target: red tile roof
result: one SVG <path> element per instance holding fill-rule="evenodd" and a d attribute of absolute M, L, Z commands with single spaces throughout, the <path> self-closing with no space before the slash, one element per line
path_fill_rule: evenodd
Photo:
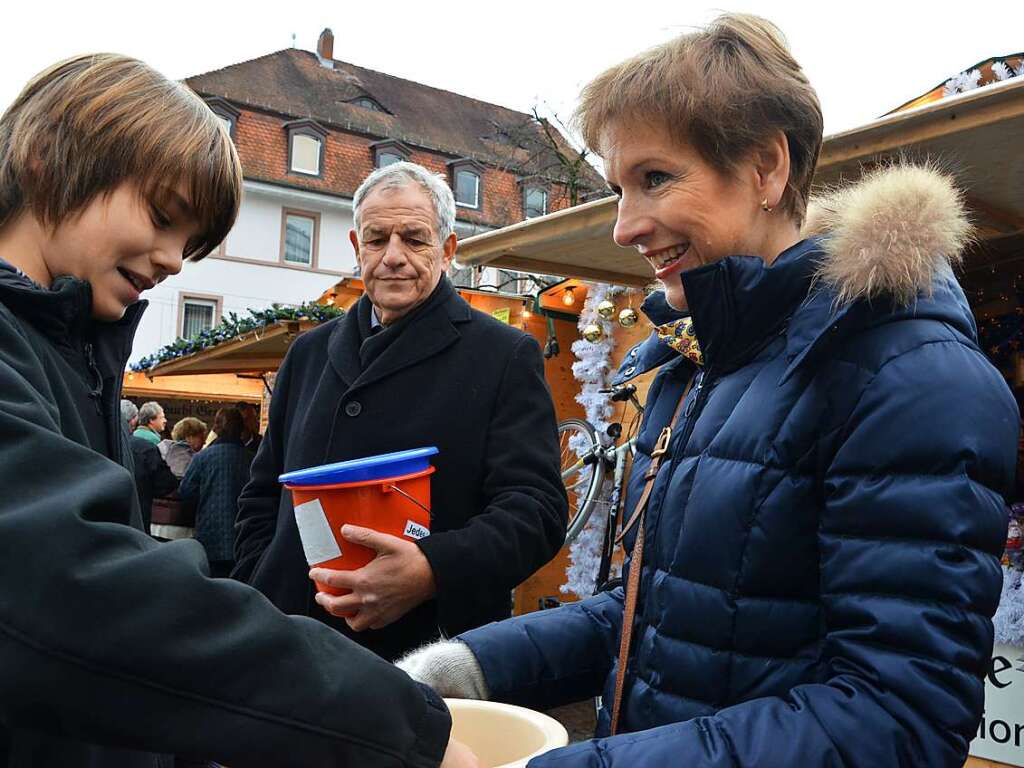
<path fill-rule="evenodd" d="M 389 138 L 454 158 L 471 158 L 522 176 L 535 174 L 552 165 L 550 157 L 537 158 L 515 145 L 532 130 L 538 136 L 542 130 L 528 114 L 335 60 L 333 69 L 322 66 L 314 53 L 296 49 L 286 49 L 185 80 L 199 95 L 221 97 L 233 103 L 292 119 L 309 117 L 332 129 L 368 136 L 372 140 Z M 388 111 L 384 113 L 349 103 L 361 96 L 369 96 Z M 593 189 L 603 188 L 603 181 L 596 172 L 588 168 L 587 183 Z M 555 130 L 560 142 L 565 138 Z"/>

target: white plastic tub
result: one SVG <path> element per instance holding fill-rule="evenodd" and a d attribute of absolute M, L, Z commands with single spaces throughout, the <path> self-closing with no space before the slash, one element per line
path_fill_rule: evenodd
<path fill-rule="evenodd" d="M 564 746 L 568 743 L 568 733 L 560 723 L 547 715 L 526 708 L 493 702 L 457 699 L 445 699 L 453 720 L 452 737 L 469 747 L 479 759 L 483 768 L 524 768 L 529 760 L 552 749 Z"/>

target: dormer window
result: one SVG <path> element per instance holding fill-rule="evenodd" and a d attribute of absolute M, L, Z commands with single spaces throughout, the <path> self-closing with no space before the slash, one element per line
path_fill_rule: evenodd
<path fill-rule="evenodd" d="M 456 204 L 461 207 L 473 209 L 482 209 L 482 192 L 483 166 L 475 161 L 468 159 L 453 161 L 449 164 L 451 175 L 451 184 Z"/>
<path fill-rule="evenodd" d="M 370 145 L 373 152 L 375 168 L 381 168 L 394 163 L 409 160 L 411 153 L 411 149 L 397 140 L 385 140 Z"/>
<path fill-rule="evenodd" d="M 527 219 L 546 215 L 548 211 L 548 192 L 546 188 L 536 185 L 529 185 L 524 188 L 523 199 L 524 217 Z"/>
<path fill-rule="evenodd" d="M 207 105 L 216 116 L 221 120 L 233 141 L 235 137 L 235 127 L 241 112 L 225 100 L 219 97 L 214 97 L 206 100 Z"/>
<path fill-rule="evenodd" d="M 322 175 L 324 147 L 328 133 L 315 121 L 306 119 L 287 123 L 285 127 L 288 135 L 288 166 L 289 172 L 318 177 Z"/>
<path fill-rule="evenodd" d="M 354 99 L 349 102 L 355 106 L 374 111 L 386 113 L 388 112 L 375 100 L 367 96 L 362 96 Z"/>

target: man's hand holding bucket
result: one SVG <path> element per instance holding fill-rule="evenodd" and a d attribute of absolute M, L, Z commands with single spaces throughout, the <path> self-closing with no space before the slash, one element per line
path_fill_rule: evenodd
<path fill-rule="evenodd" d="M 346 525 L 340 530 L 345 540 L 374 550 L 377 554 L 370 563 L 356 570 L 346 571 L 314 567 L 309 574 L 312 580 L 333 588 L 351 590 L 349 594 L 339 595 L 318 592 L 315 598 L 318 604 L 332 615 L 345 618 L 347 624 L 354 632 L 382 628 L 392 623 L 417 606 L 433 597 L 436 589 L 432 569 L 419 547 L 413 541 L 354 525 Z"/>

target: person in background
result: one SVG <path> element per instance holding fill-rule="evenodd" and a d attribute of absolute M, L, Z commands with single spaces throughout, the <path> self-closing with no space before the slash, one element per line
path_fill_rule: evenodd
<path fill-rule="evenodd" d="M 209 431 L 207 425 L 199 419 L 194 417 L 185 417 L 178 421 L 172 429 L 171 439 L 162 440 L 158 446 L 161 454 L 173 473 L 179 478 L 183 477 L 192 457 L 203 448 Z"/>
<path fill-rule="evenodd" d="M 126 428 L 128 435 L 131 435 L 137 427 L 139 409 L 133 402 L 127 399 L 120 399 L 120 410 L 122 421 Z"/>
<path fill-rule="evenodd" d="M 157 446 L 148 439 L 138 435 L 139 429 L 132 430 L 138 424 L 140 411 L 130 400 L 122 399 L 120 405 L 122 418 L 127 431 L 131 434 L 130 444 L 133 461 L 133 473 L 145 531 L 151 532 L 153 502 L 155 498 L 169 496 L 177 490 L 179 479 L 169 468 Z M 154 402 L 145 405 L 156 405 Z M 153 434 L 147 430 L 145 434 Z"/>
<path fill-rule="evenodd" d="M 132 432 L 133 436 L 147 441 L 155 446 L 161 441 L 163 431 L 166 426 L 166 418 L 162 406 L 154 400 L 143 404 L 139 410 L 136 429 Z"/>
<path fill-rule="evenodd" d="M 237 408 L 222 408 L 217 411 L 212 425 L 217 437 L 214 442 L 193 457 L 181 482 L 179 496 L 181 503 L 195 511 L 195 536 L 207 551 L 212 576 L 225 577 L 229 575 L 234 564 L 235 521 L 238 509 L 238 498 L 248 479 L 252 456 L 243 444 L 244 424 L 242 415 Z"/>
<path fill-rule="evenodd" d="M 195 417 L 185 417 L 177 422 L 172 430 L 172 438 L 162 440 L 158 446 L 159 451 L 173 474 L 180 480 L 184 475 L 188 465 L 195 453 L 202 449 L 208 430 L 205 423 Z M 194 537 L 194 510 L 186 508 L 179 499 L 177 493 L 162 497 L 158 496 L 153 498 L 150 531 L 154 536 L 168 540 Z"/>
<path fill-rule="evenodd" d="M 243 419 L 244 427 L 242 439 L 243 444 L 252 455 L 255 455 L 259 447 L 262 437 L 260 433 L 260 419 L 258 409 L 251 403 L 240 401 L 236 405 L 237 410 L 241 413 Z"/>
<path fill-rule="evenodd" d="M 235 577 L 259 588 L 285 613 L 311 615 L 389 660 L 438 635 L 448 635 L 511 615 L 510 591 L 553 557 L 564 542 L 567 513 L 566 491 L 561 480 L 556 418 L 538 343 L 531 336 L 467 305 L 444 274 L 457 249 L 454 196 L 444 179 L 415 163 L 399 162 L 372 172 L 353 195 L 354 227 L 349 236 L 361 265 L 366 294 L 343 316 L 294 339 L 277 376 L 267 430 L 253 465 L 252 478 L 240 501 Z M 418 540 L 347 525 L 341 535 L 378 552 L 370 563 L 355 571 L 316 569 L 309 573 L 290 495 L 277 480 L 284 471 L 425 446 L 437 446 L 431 485 L 431 531 Z M 341 597 L 316 592 L 311 576 L 321 583 L 353 591 Z"/>

